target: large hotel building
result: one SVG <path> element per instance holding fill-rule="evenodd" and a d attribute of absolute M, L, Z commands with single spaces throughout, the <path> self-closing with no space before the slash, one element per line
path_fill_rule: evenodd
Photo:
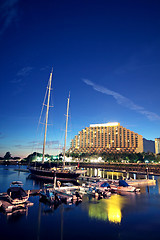
<path fill-rule="evenodd" d="M 158 154 L 160 153 L 160 138 L 155 138 L 155 153 Z"/>
<path fill-rule="evenodd" d="M 71 142 L 71 146 L 69 150 L 70 153 L 86 153 L 93 154 L 105 152 L 110 153 L 118 153 L 123 152 L 134 153 L 143 152 L 143 140 L 142 136 L 121 126 L 120 123 L 114 122 L 113 123 L 97 124 L 92 124 L 79 132 L 79 134 L 74 137 Z"/>

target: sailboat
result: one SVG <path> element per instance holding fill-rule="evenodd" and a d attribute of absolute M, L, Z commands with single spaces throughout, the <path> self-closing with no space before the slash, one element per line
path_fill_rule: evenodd
<path fill-rule="evenodd" d="M 43 140 L 43 151 L 42 164 L 39 166 L 30 166 L 29 169 L 30 173 L 35 177 L 42 179 L 51 180 L 53 181 L 55 178 L 55 176 L 57 180 L 66 180 L 70 181 L 74 179 L 77 179 L 80 174 L 79 172 L 76 172 L 76 169 L 69 169 L 65 168 L 65 158 L 66 144 L 67 134 L 68 116 L 69 107 L 70 93 L 69 95 L 67 103 L 67 109 L 66 122 L 65 139 L 63 157 L 63 164 L 62 168 L 46 168 L 44 163 L 45 155 L 46 136 L 47 132 L 48 120 L 48 116 L 50 100 L 51 82 L 52 82 L 53 68 L 52 71 L 51 70 L 48 86 L 48 93 L 46 114 L 45 121 L 44 142 Z"/>

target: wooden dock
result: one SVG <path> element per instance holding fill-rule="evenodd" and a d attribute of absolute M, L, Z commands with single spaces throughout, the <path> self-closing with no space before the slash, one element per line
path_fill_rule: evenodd
<path fill-rule="evenodd" d="M 101 178 L 102 180 L 102 178 L 98 176 L 96 177 L 82 176 L 81 176 L 77 178 L 79 179 L 77 180 L 90 181 L 99 181 Z M 106 178 L 106 180 L 107 180 L 107 179 Z"/>
<path fill-rule="evenodd" d="M 39 192 L 43 189 L 34 189 L 30 190 L 26 190 L 27 195 L 28 193 L 28 191 L 29 191 L 29 196 L 34 196 L 39 195 Z"/>
<path fill-rule="evenodd" d="M 160 164 L 150 163 L 146 164 L 146 163 L 110 163 L 88 163 L 80 162 L 79 165 L 80 168 L 97 168 L 103 169 L 109 171 L 117 171 L 119 172 L 124 171 L 127 173 L 131 173 L 142 174 L 142 173 L 146 175 L 148 170 L 148 174 L 152 175 L 156 175 L 159 176 L 160 174 Z"/>
<path fill-rule="evenodd" d="M 14 171 L 22 172 L 26 172 L 29 173 L 29 170 L 28 169 L 16 168 L 18 169 L 14 169 Z"/>
<path fill-rule="evenodd" d="M 125 181 L 130 185 L 133 186 L 137 187 L 135 186 L 149 185 L 156 185 L 156 180 L 152 179 L 136 179 L 134 180 L 129 180 Z"/>

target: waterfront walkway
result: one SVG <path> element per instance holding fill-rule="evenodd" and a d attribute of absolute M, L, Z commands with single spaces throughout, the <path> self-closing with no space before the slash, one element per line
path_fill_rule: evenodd
<path fill-rule="evenodd" d="M 112 172 L 119 172 L 136 173 L 142 174 L 155 175 L 160 175 L 160 164 L 150 164 L 138 163 L 140 164 L 134 163 L 99 163 L 79 163 L 79 167 L 82 168 L 99 168 L 107 170 Z"/>

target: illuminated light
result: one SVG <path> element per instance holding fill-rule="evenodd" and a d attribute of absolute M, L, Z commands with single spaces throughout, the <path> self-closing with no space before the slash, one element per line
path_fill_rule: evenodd
<path fill-rule="evenodd" d="M 117 174 L 118 173 L 119 176 L 123 176 L 123 173 L 120 172 L 113 172 L 107 171 L 108 175 L 111 175 L 116 176 Z"/>
<path fill-rule="evenodd" d="M 42 162 L 42 157 L 36 157 L 34 161 L 41 162 Z M 48 157 L 45 157 L 44 161 L 46 162 L 50 159 Z"/>
<path fill-rule="evenodd" d="M 90 127 L 106 127 L 111 126 L 109 127 L 114 126 L 120 126 L 120 123 L 116 122 L 107 122 L 109 123 L 97 124 L 90 124 Z"/>
<path fill-rule="evenodd" d="M 42 161 L 42 157 L 37 157 L 37 161 L 40 162 L 38 161 Z"/>

